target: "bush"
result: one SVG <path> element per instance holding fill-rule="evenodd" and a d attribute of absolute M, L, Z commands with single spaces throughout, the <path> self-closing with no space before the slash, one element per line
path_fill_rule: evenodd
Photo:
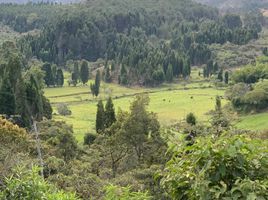
<path fill-rule="evenodd" d="M 96 138 L 96 135 L 91 133 L 87 133 L 84 137 L 84 145 L 89 145 L 93 144 Z"/>
<path fill-rule="evenodd" d="M 76 198 L 74 194 L 70 193 L 65 193 L 62 191 L 57 190 L 56 188 L 45 181 L 38 173 L 39 173 L 39 169 L 35 167 L 31 170 L 25 169 L 23 168 L 17 169 L 11 177 L 6 179 L 5 186 L 5 187 L 0 193 L 0 199 L 13 200 L 19 200 L 23 199 L 28 200 L 28 199 L 39 200 L 44 200 L 42 199 L 51 200 L 78 200 L 78 198 Z"/>
<path fill-rule="evenodd" d="M 203 200 L 226 199 L 268 199 L 268 157 L 267 153 L 268 149 L 268 145 L 267 141 L 258 139 L 252 139 L 248 137 L 237 135 L 226 134 L 216 138 L 211 136 L 197 138 L 196 142 L 192 146 L 182 145 L 174 145 L 174 152 L 173 157 L 168 163 L 163 175 L 162 184 L 171 197 L 178 200 L 182 199 Z"/>
<path fill-rule="evenodd" d="M 64 116 L 71 115 L 72 114 L 71 110 L 69 110 L 68 106 L 66 104 L 62 103 L 57 105 L 57 110 L 59 114 Z"/>
<path fill-rule="evenodd" d="M 186 117 L 186 122 L 191 125 L 194 126 L 192 125 L 196 125 L 196 118 L 194 114 L 193 113 L 189 113 Z"/>

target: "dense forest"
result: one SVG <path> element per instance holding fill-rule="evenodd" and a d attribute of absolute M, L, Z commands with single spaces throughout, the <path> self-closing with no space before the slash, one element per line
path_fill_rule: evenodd
<path fill-rule="evenodd" d="M 117 80 L 121 83 L 127 85 L 139 84 L 152 86 L 164 82 L 170 64 L 174 77 L 182 76 L 186 77 L 190 75 L 192 65 L 207 64 L 211 58 L 211 52 L 208 47 L 209 44 L 216 43 L 222 44 L 228 42 L 236 44 L 245 44 L 251 40 L 258 38 L 258 34 L 261 30 L 261 15 L 250 15 L 242 20 L 240 16 L 231 14 L 220 16 L 217 10 L 188 1 L 181 0 L 180 2 L 170 0 L 165 2 L 143 1 L 138 3 L 135 1 L 131 3 L 124 1 L 90 1 L 87 6 L 79 5 L 65 6 L 45 4 L 38 5 L 34 4 L 21 6 L 11 6 L 7 5 L 1 6 L 0 18 L 3 23 L 10 26 L 21 33 L 42 28 L 40 31 L 26 35 L 19 43 L 23 53 L 28 57 L 35 56 L 45 62 L 53 63 L 65 67 L 68 60 L 76 60 L 85 59 L 89 61 L 95 61 L 100 58 L 114 62 L 117 69 L 124 68 Z M 161 12 L 157 11 L 161 8 Z"/>
<path fill-rule="evenodd" d="M 90 199 L 113 200 L 203 200 L 230 199 L 238 200 L 249 199 L 268 200 L 268 136 L 267 115 L 264 116 L 264 128 L 259 128 L 246 130 L 237 128 L 234 123 L 251 114 L 267 113 L 268 103 L 268 47 L 259 49 L 262 55 L 246 66 L 224 67 L 219 64 L 211 47 L 213 45 L 223 46 L 229 44 L 238 48 L 258 40 L 265 29 L 265 17 L 257 10 L 240 14 L 222 11 L 210 6 L 187 0 L 90 0 L 75 4 L 63 4 L 71 1 L 33 1 L 24 5 L 23 1 L 0 4 L 0 124 L 0 200 L 69 200 Z M 3 37 L 1 31 L 16 34 L 16 38 L 10 40 Z M 174 111 L 176 119 L 166 123 Z M 169 112 L 165 114 L 165 106 L 170 107 Z M 157 113 L 151 108 L 159 108 Z M 176 113 L 182 113 L 183 119 Z M 263 5 L 256 2 L 256 7 Z M 247 9 L 249 4 L 243 4 Z"/>

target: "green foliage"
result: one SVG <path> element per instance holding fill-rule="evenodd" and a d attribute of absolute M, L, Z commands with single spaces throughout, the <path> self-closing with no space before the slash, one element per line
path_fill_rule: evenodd
<path fill-rule="evenodd" d="M 56 78 L 56 85 L 62 87 L 64 84 L 64 77 L 62 69 L 57 69 Z"/>
<path fill-rule="evenodd" d="M 68 125 L 64 122 L 46 121 L 43 121 L 38 123 L 38 128 L 40 132 L 40 136 L 41 140 L 45 142 L 45 144 L 49 145 L 48 149 L 42 153 L 46 155 L 50 155 L 52 152 L 54 156 L 63 159 L 67 162 L 73 159 L 79 154 L 77 141 L 74 139 L 72 127 Z"/>
<path fill-rule="evenodd" d="M 40 170 L 36 167 L 34 167 L 30 170 L 23 168 L 19 168 L 15 170 L 12 176 L 6 179 L 5 183 L 5 187 L 0 193 L 0 198 L 6 200 L 22 200 L 20 199 L 30 200 L 34 199 L 36 200 L 40 200 L 44 199 L 49 200 L 78 200 L 74 193 L 65 193 L 62 191 L 58 190 L 52 185 L 48 183 L 38 174 Z"/>
<path fill-rule="evenodd" d="M 95 83 L 94 84 L 90 84 L 90 87 L 92 95 L 97 97 L 99 95 L 101 82 L 101 77 L 100 72 L 98 69 L 96 75 L 95 79 Z"/>
<path fill-rule="evenodd" d="M 96 135 L 91 133 L 87 133 L 86 135 L 85 133 L 84 140 L 84 145 L 89 145 L 93 144 L 96 138 Z"/>
<path fill-rule="evenodd" d="M 0 108 L 0 113 L 3 114 L 11 115 L 15 114 L 16 107 L 15 102 L 15 97 L 13 91 L 13 87 L 10 82 L 10 81 L 7 76 L 6 78 L 3 79 L 3 83 L 1 84 L 0 91 L 0 103 L 1 101 Z"/>
<path fill-rule="evenodd" d="M 268 66 L 264 64 L 258 64 L 255 66 L 247 66 L 242 69 L 235 71 L 232 75 L 232 79 L 235 83 L 244 82 L 242 83 L 247 83 L 249 84 L 258 82 L 261 79 L 267 79 L 268 77 Z"/>
<path fill-rule="evenodd" d="M 225 84 L 228 84 L 229 82 L 229 72 L 227 70 L 224 75 L 224 80 Z"/>
<path fill-rule="evenodd" d="M 244 136 L 226 134 L 217 138 L 210 136 L 198 138 L 192 146 L 188 146 L 184 144 L 173 148 L 174 152 L 173 158 L 169 161 L 164 174 L 163 185 L 173 199 L 228 199 L 232 198 L 237 199 L 246 199 L 252 197 L 256 197 L 252 199 L 267 199 L 267 166 L 267 141 L 264 141 L 256 139 L 251 139 Z"/>
<path fill-rule="evenodd" d="M 83 84 L 87 83 L 89 79 L 89 69 L 87 61 L 83 61 L 81 67 L 80 74 L 80 78 Z"/>
<path fill-rule="evenodd" d="M 106 103 L 105 108 L 104 116 L 105 116 L 104 120 L 104 124 L 105 128 L 109 128 L 116 120 L 114 105 L 111 97 L 109 97 Z"/>
<path fill-rule="evenodd" d="M 196 125 L 196 118 L 194 114 L 193 113 L 189 113 L 186 117 L 186 122 L 191 125 L 193 126 Z"/>
<path fill-rule="evenodd" d="M 122 187 L 111 185 L 110 185 L 106 187 L 106 190 L 104 200 L 148 200 L 152 199 L 147 193 L 139 192 L 132 192 L 130 188 L 131 187 Z"/>
<path fill-rule="evenodd" d="M 166 79 L 168 82 L 172 82 L 173 80 L 173 67 L 170 65 L 169 64 L 166 75 Z"/>
<path fill-rule="evenodd" d="M 66 104 L 62 103 L 57 105 L 57 110 L 59 114 L 65 116 L 70 115 L 73 113 L 71 111 Z"/>
<path fill-rule="evenodd" d="M 228 90 L 226 91 L 226 95 L 232 103 L 235 109 L 242 111 L 248 112 L 253 110 L 258 111 L 265 109 L 268 105 L 268 86 L 267 81 L 256 83 L 254 87 L 250 89 L 247 85 L 241 83 L 235 85 Z"/>
<path fill-rule="evenodd" d="M 102 132 L 105 128 L 105 113 L 103 104 L 102 100 L 100 100 L 97 105 L 96 121 L 96 132 L 98 133 Z"/>

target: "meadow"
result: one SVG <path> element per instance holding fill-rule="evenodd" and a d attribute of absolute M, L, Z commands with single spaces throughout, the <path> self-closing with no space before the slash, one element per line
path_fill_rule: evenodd
<path fill-rule="evenodd" d="M 150 104 L 148 110 L 156 113 L 163 127 L 177 122 L 183 120 L 188 113 L 191 112 L 195 113 L 199 121 L 206 121 L 211 117 L 206 113 L 214 108 L 215 104 L 215 97 L 219 95 L 223 96 L 224 90 L 212 88 L 211 83 L 194 83 L 188 84 L 182 83 L 184 84 L 168 84 L 158 88 L 129 88 L 123 87 L 113 84 L 103 84 L 99 98 L 93 98 L 89 91 L 89 86 L 83 86 L 73 87 L 65 86 L 62 88 L 47 88 L 45 91 L 46 96 L 49 98 L 53 106 L 54 112 L 53 118 L 56 120 L 62 120 L 73 126 L 74 131 L 76 138 L 80 141 L 82 141 L 84 134 L 88 132 L 95 132 L 95 125 L 96 105 L 98 100 L 101 99 L 105 100 L 109 96 L 113 97 L 114 105 L 117 112 L 119 108 L 123 110 L 128 110 L 130 104 L 136 94 L 148 94 L 150 98 Z M 61 116 L 56 113 L 56 107 L 58 103 L 66 103 L 72 112 L 72 116 Z M 225 104 L 226 100 L 223 100 L 223 104 Z"/>
<path fill-rule="evenodd" d="M 168 126 L 177 122 L 183 121 L 189 112 L 193 112 L 196 116 L 199 122 L 207 123 L 211 117 L 208 113 L 215 108 L 215 97 L 218 95 L 224 97 L 225 88 L 216 88 L 213 83 L 198 77 L 196 68 L 193 72 L 194 81 L 190 82 L 181 81 L 178 80 L 171 84 L 164 84 L 160 87 L 154 88 L 128 87 L 124 87 L 117 84 L 113 84 L 101 83 L 100 95 L 96 98 L 91 95 L 89 86 L 92 81 L 91 79 L 87 85 L 78 84 L 76 87 L 65 85 L 60 88 L 45 88 L 45 94 L 49 99 L 53 107 L 53 119 L 58 120 L 62 120 L 73 126 L 75 136 L 81 143 L 86 132 L 95 133 L 95 119 L 98 100 L 102 99 L 104 102 L 110 95 L 113 99 L 114 105 L 117 113 L 119 109 L 128 110 L 131 102 L 136 94 L 148 94 L 150 98 L 150 102 L 148 110 L 157 113 L 160 122 L 163 127 Z M 260 130 L 267 129 L 268 113 L 263 114 L 249 115 L 241 117 L 238 122 L 233 122 L 236 128 L 255 130 Z M 69 109 L 72 111 L 72 115 L 68 116 L 64 116 L 58 115 L 56 107 L 59 103 L 64 103 L 68 105 Z M 227 102 L 227 100 L 222 99 L 223 107 Z M 69 77 L 67 73 L 65 77 Z"/>

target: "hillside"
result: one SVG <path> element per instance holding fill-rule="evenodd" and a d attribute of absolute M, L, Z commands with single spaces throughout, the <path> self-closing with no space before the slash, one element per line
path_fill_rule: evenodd
<path fill-rule="evenodd" d="M 71 4 L 69 0 L 61 3 L 25 3 L 17 0 L 17 4 L 0 4 L 0 200 L 173 200 L 268 199 L 268 30 L 265 26 L 265 17 L 257 11 L 245 12 L 249 6 L 256 8 L 264 4 L 257 3 L 253 5 L 240 1 L 235 5 L 230 1 L 207 1 L 207 3 L 222 3 L 223 10 L 207 5 L 188 0 L 88 0 L 83 3 Z"/>
<path fill-rule="evenodd" d="M 35 3 L 43 2 L 46 3 L 48 2 L 53 3 L 65 3 L 63 4 L 70 3 L 77 3 L 82 1 L 80 0 L 0 0 L 0 4 L 3 3 L 7 4 L 8 3 L 21 4 L 25 4 L 30 2 Z"/>
<path fill-rule="evenodd" d="M 227 12 L 242 11 L 246 11 L 253 10 L 261 8 L 267 8 L 268 6 L 268 1 L 266 0 L 194 0 L 200 3 L 206 4 L 211 6 L 219 8 L 222 11 Z"/>

